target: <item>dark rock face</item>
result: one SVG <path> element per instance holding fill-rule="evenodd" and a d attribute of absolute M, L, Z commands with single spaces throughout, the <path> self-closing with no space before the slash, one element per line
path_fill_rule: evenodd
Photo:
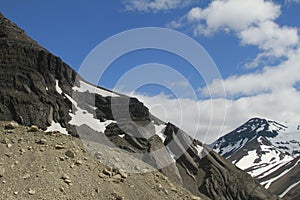
<path fill-rule="evenodd" d="M 63 98 L 63 97 L 56 94 L 55 87 L 55 79 L 60 79 L 62 85 L 71 85 L 75 77 L 75 72 L 70 69 L 58 58 L 44 51 L 45 50 L 32 49 L 26 45 L 15 43 L 10 43 L 1 37 L 0 41 L 1 45 L 0 51 L 2 56 L 0 69 L 1 71 L 1 89 L 0 93 L 1 99 L 0 116 L 0 120 L 15 120 L 22 124 L 27 125 L 35 124 L 44 129 L 51 124 L 52 116 L 50 116 L 52 113 L 55 120 L 62 123 L 69 120 L 68 111 L 66 108 L 71 106 Z M 7 55 L 11 59 L 6 59 Z M 30 58 L 29 61 L 24 58 Z M 47 71 L 44 67 L 47 66 Z M 24 56 L 23 59 L 19 58 Z"/>
<path fill-rule="evenodd" d="M 71 68 L 60 59 L 41 47 L 31 39 L 19 28 L 0 14 L 0 120 L 13 120 L 28 126 L 35 125 L 45 130 L 53 122 L 57 123 L 68 131 L 72 136 L 78 136 L 78 129 L 87 133 L 86 138 L 91 139 L 96 136 L 104 137 L 115 145 L 130 152 L 137 153 L 154 152 L 159 149 L 165 149 L 158 154 L 147 155 L 140 159 L 155 167 L 160 166 L 172 158 L 173 163 L 159 170 L 173 180 L 181 184 L 195 194 L 205 196 L 214 199 L 276 199 L 277 197 L 270 194 L 247 174 L 239 170 L 229 162 L 222 158 L 200 142 L 191 138 L 181 130 L 170 123 L 164 123 L 150 114 L 148 108 L 136 99 L 119 94 L 115 96 L 103 96 L 99 94 L 92 94 L 87 91 L 83 92 L 74 91 L 73 87 L 78 86 L 80 81 L 84 81 Z M 72 117 L 79 108 L 92 115 L 100 122 L 111 120 L 116 121 L 107 125 L 104 132 L 99 132 L 86 125 L 76 126 L 70 123 Z M 166 127 L 162 132 L 163 138 L 157 135 L 155 127 L 159 125 Z M 76 109 L 72 100 L 76 100 Z"/>

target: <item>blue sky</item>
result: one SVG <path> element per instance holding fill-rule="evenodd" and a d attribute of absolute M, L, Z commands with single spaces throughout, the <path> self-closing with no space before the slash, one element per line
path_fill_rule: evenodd
<path fill-rule="evenodd" d="M 86 57 L 99 43 L 116 34 L 131 29 L 143 27 L 163 27 L 178 31 L 192 38 L 202 45 L 212 58 L 217 66 L 222 78 L 204 87 L 200 76 L 196 76 L 191 66 L 185 61 L 170 53 L 154 50 L 146 50 L 133 52 L 121 57 L 114 62 L 100 84 L 111 89 L 120 77 L 133 67 L 144 64 L 156 62 L 170 66 L 185 76 L 197 93 L 209 96 L 208 87 L 211 95 L 217 97 L 224 86 L 228 97 L 222 99 L 212 97 L 208 103 L 207 98 L 192 100 L 200 108 L 202 115 L 200 129 L 209 132 L 206 136 L 208 141 L 234 128 L 251 117 L 257 116 L 269 118 L 280 121 L 300 121 L 299 99 L 299 88 L 300 76 L 295 75 L 299 72 L 300 66 L 297 60 L 300 56 L 299 50 L 300 1 L 294 0 L 277 1 L 265 0 L 218 0 L 212 1 L 204 0 L 200 1 L 180 0 L 128 0 L 112 1 L 108 0 L 100 1 L 93 0 L 89 1 L 40 1 L 36 0 L 20 1 L 8 1 L 0 0 L 0 11 L 8 18 L 25 30 L 27 34 L 50 51 L 60 57 L 77 71 Z M 139 97 L 150 107 L 152 112 L 167 121 L 172 121 L 187 131 L 192 125 L 194 116 L 188 107 L 191 103 L 189 99 L 180 99 L 181 105 L 187 111 L 186 122 L 182 121 L 183 111 L 178 112 L 174 111 L 176 106 L 170 97 L 160 93 L 162 89 L 156 86 L 144 85 L 139 91 Z M 211 124 L 211 130 L 207 130 L 207 124 Z M 167 95 L 170 88 L 166 88 Z M 203 136 L 197 136 L 203 140 Z"/>

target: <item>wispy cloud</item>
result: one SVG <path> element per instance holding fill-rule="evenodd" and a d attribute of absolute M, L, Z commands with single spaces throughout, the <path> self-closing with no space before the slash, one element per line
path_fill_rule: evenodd
<path fill-rule="evenodd" d="M 166 11 L 175 9 L 182 8 L 195 3 L 195 1 L 189 0 L 123 0 L 123 3 L 125 7 L 125 10 L 130 11 L 148 12 L 152 12 L 156 13 L 160 11 Z"/>

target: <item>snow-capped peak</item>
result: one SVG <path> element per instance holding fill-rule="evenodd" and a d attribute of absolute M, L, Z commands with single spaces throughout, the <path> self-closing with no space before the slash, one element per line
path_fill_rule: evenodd
<path fill-rule="evenodd" d="M 241 126 L 214 142 L 211 146 L 216 152 L 229 159 L 234 164 L 241 169 L 247 172 L 254 177 L 266 188 L 276 187 L 276 182 L 287 178 L 284 176 L 293 176 L 293 171 L 300 161 L 300 126 L 296 123 L 280 123 L 272 120 L 256 118 L 252 118 Z M 286 184 L 284 190 L 290 185 Z"/>
<path fill-rule="evenodd" d="M 254 139 L 258 139 L 259 137 L 263 137 L 272 145 L 280 149 L 289 155 L 300 154 L 300 131 L 297 124 L 290 124 L 286 123 L 284 124 L 271 120 L 264 119 L 258 118 L 252 118 L 241 126 L 233 131 L 222 137 L 212 144 L 212 148 L 220 154 L 227 158 L 235 152 L 242 148 Z"/>

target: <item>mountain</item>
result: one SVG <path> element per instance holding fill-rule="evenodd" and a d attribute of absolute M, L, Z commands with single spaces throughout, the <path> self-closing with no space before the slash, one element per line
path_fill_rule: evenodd
<path fill-rule="evenodd" d="M 203 198 L 222 199 L 277 199 L 248 174 L 238 169 L 234 165 L 211 150 L 205 145 L 194 139 L 171 123 L 163 122 L 151 114 L 148 108 L 136 98 L 129 97 L 88 83 L 58 57 L 53 55 L 27 36 L 24 31 L 0 14 L 0 83 L 1 87 L 0 96 L 0 121 L 15 121 L 22 125 L 29 126 L 34 125 L 47 132 L 58 131 L 81 139 L 84 143 L 86 148 L 95 158 L 106 165 L 125 170 L 131 173 L 137 173 L 151 171 L 150 169 L 127 165 L 124 160 L 133 157 L 159 171 L 171 180 L 183 186 L 194 194 Z M 107 151 L 124 155 L 117 159 Z"/>
<path fill-rule="evenodd" d="M 300 199 L 300 192 L 298 192 L 300 187 L 300 177 L 299 173 L 300 169 L 299 161 L 300 155 L 300 126 L 297 124 L 278 123 L 276 121 L 258 118 L 253 118 L 231 132 L 220 138 L 211 145 L 216 152 L 228 159 L 239 168 L 247 172 L 256 179 L 266 188 L 270 191 L 286 199 Z"/>

